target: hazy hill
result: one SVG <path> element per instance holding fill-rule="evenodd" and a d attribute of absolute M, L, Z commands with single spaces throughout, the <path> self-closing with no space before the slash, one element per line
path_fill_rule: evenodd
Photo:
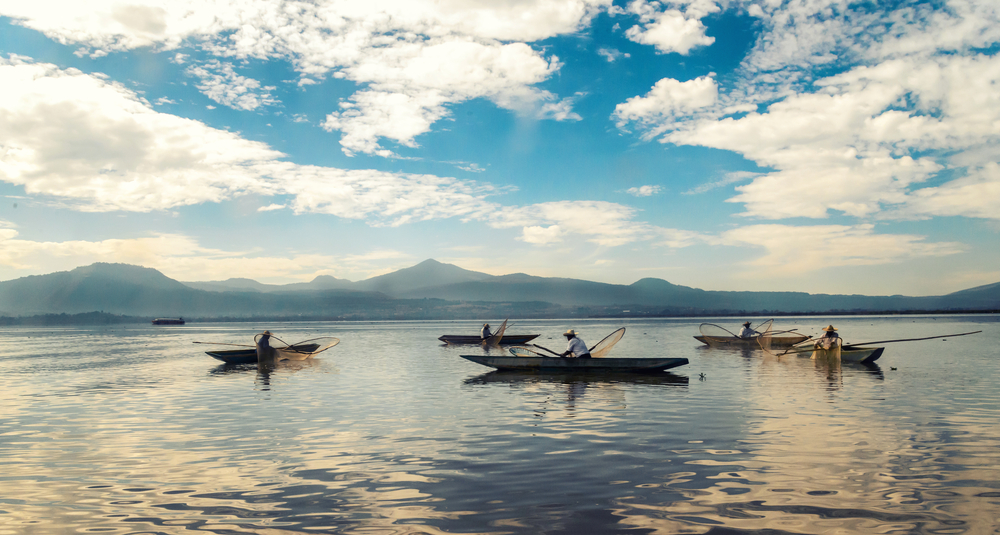
<path fill-rule="evenodd" d="M 295 283 L 280 285 L 261 283 L 255 280 L 246 278 L 232 278 L 221 281 L 187 282 L 182 283 L 189 287 L 202 290 L 222 292 L 243 292 L 247 291 L 254 292 L 312 291 L 338 289 L 350 289 L 354 283 L 344 279 L 340 279 L 327 275 L 321 275 L 314 278 L 310 283 Z"/>
<path fill-rule="evenodd" d="M 1000 282 L 942 296 L 922 297 L 805 294 L 800 292 L 717 292 L 676 285 L 662 279 L 644 278 L 628 286 L 564 278 L 551 278 L 517 274 L 493 276 L 430 260 L 412 267 L 356 283 L 324 276 L 307 283 L 268 286 L 248 279 L 183 284 L 153 269 L 130 265 L 98 263 L 73 270 L 0 282 L 0 315 L 78 314 L 96 311 L 120 315 L 218 318 L 279 317 L 291 319 L 398 319 L 492 317 L 557 317 L 622 314 L 625 310 L 634 315 L 680 315 L 685 314 L 841 312 L 943 310 L 1000 310 Z"/>
<path fill-rule="evenodd" d="M 464 283 L 489 279 L 494 277 L 484 273 L 467 270 L 451 264 L 442 263 L 432 259 L 428 259 L 414 266 L 354 283 L 353 288 L 358 290 L 375 291 L 384 293 L 388 295 L 400 297 L 422 288 Z M 429 295 L 425 297 L 437 297 Z"/>

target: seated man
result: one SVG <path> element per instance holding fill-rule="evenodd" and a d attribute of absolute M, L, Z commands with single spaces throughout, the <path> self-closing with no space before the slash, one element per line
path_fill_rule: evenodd
<path fill-rule="evenodd" d="M 821 349 L 828 350 L 842 344 L 842 340 L 836 332 L 837 329 L 830 325 L 828 327 L 824 328 L 825 334 L 817 339 L 814 345 L 815 349 Z"/>
<path fill-rule="evenodd" d="M 485 339 L 489 338 L 492 334 L 491 335 L 490 327 L 488 323 L 485 323 L 482 328 L 481 333 L 481 338 L 485 340 Z"/>
<path fill-rule="evenodd" d="M 738 334 L 738 338 L 745 339 L 751 338 L 758 335 L 759 337 L 760 333 L 751 328 L 751 323 L 748 321 L 743 324 L 743 327 Z"/>
<path fill-rule="evenodd" d="M 585 342 L 581 339 L 577 337 L 574 330 L 570 329 L 564 333 L 568 343 L 566 351 L 560 354 L 560 357 L 566 357 L 571 355 L 576 358 L 591 358 L 591 354 Z"/>

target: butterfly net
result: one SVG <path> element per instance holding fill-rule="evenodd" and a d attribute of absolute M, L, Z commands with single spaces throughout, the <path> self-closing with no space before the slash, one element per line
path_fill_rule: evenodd
<path fill-rule="evenodd" d="M 761 333 L 757 340 L 762 350 L 768 353 L 771 353 L 772 329 L 773 320 L 769 320 L 754 330 L 757 330 Z M 760 327 L 766 325 L 764 330 L 760 332 Z"/>
<path fill-rule="evenodd" d="M 268 341 L 268 345 L 272 348 L 299 353 L 315 355 L 339 344 L 340 340 L 334 337 L 320 337 L 299 342 L 293 344 L 289 344 L 276 336 L 270 335 Z M 255 345 L 259 346 L 264 335 L 264 333 L 255 335 Z"/>
<path fill-rule="evenodd" d="M 625 333 L 625 328 L 618 329 L 603 339 L 590 349 L 590 353 L 593 358 L 598 358 L 606 356 L 609 353 L 613 346 L 619 342 Z"/>
<path fill-rule="evenodd" d="M 527 347 L 521 346 L 515 346 L 508 349 L 512 355 L 519 357 L 527 357 L 550 356 L 543 353 Z"/>
<path fill-rule="evenodd" d="M 505 319 L 498 330 L 489 337 L 484 339 L 483 343 L 489 345 L 495 345 L 499 344 L 500 340 L 505 332 L 508 320 Z"/>
<path fill-rule="evenodd" d="M 702 323 L 699 328 L 701 335 L 710 338 L 731 338 L 736 337 L 736 334 L 718 325 L 710 323 Z"/>

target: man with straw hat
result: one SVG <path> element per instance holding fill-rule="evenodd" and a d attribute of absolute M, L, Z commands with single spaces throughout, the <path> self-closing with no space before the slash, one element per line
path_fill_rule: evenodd
<path fill-rule="evenodd" d="M 826 333 L 817 339 L 814 345 L 815 348 L 828 350 L 836 346 L 841 345 L 842 341 L 839 335 L 836 333 L 837 329 L 832 326 L 832 324 L 822 330 Z"/>
<path fill-rule="evenodd" d="M 751 323 L 748 321 L 744 323 L 742 328 L 738 334 L 738 338 L 745 339 L 751 338 L 755 336 L 759 336 L 761 334 L 755 330 L 751 328 Z"/>
<path fill-rule="evenodd" d="M 484 323 L 484 324 L 481 330 L 481 338 L 484 340 L 488 339 L 492 334 L 488 323 Z"/>
<path fill-rule="evenodd" d="M 585 342 L 581 339 L 577 337 L 577 333 L 571 329 L 564 333 L 568 343 L 566 351 L 560 354 L 561 357 L 567 357 L 571 355 L 576 358 L 591 358 L 590 352 Z"/>

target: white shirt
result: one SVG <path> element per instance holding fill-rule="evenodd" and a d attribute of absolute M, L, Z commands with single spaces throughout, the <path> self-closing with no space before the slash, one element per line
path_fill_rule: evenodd
<path fill-rule="evenodd" d="M 489 326 L 484 326 L 481 331 L 481 338 L 486 339 L 484 338 L 488 338 L 492 335 L 491 334 Z"/>
<path fill-rule="evenodd" d="M 578 337 L 573 337 L 568 340 L 567 350 L 571 352 L 573 357 L 578 357 L 584 354 L 589 354 L 589 350 L 586 345 L 584 341 Z"/>
<path fill-rule="evenodd" d="M 754 336 L 761 334 L 750 327 L 744 326 L 740 331 L 738 335 L 739 338 L 750 338 Z"/>
<path fill-rule="evenodd" d="M 835 331 L 828 331 L 816 341 L 815 347 L 819 348 L 828 349 L 841 345 L 842 342 L 840 337 Z"/>

